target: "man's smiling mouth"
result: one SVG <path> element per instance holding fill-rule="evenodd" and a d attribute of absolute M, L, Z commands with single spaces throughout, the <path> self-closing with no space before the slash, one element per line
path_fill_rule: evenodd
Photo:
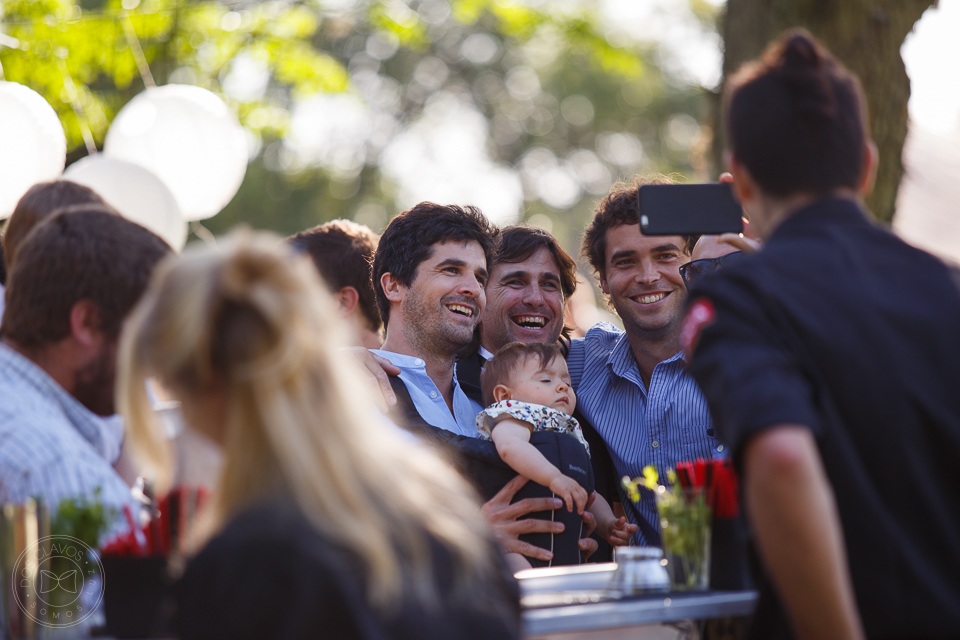
<path fill-rule="evenodd" d="M 457 304 L 447 304 L 447 308 L 454 313 L 470 318 L 474 316 L 474 310 L 470 307 L 465 305 Z"/>
<path fill-rule="evenodd" d="M 669 292 L 658 292 L 644 295 L 634 296 L 633 299 L 641 304 L 652 304 L 658 302 L 667 296 Z"/>
<path fill-rule="evenodd" d="M 545 327 L 547 321 L 545 317 L 532 315 L 523 315 L 511 318 L 514 323 L 524 328 L 531 329 L 539 329 Z"/>

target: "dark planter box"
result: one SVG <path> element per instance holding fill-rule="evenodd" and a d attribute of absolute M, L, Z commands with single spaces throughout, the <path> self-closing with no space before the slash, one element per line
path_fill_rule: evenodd
<path fill-rule="evenodd" d="M 714 518 L 712 524 L 710 589 L 717 591 L 735 591 L 753 589 L 748 558 L 748 543 L 746 525 L 742 516 L 732 518 Z"/>
<path fill-rule="evenodd" d="M 104 605 L 106 622 L 105 635 L 117 638 L 151 638 L 170 634 L 173 601 L 172 596 L 172 581 L 169 576 L 166 557 L 128 557 L 106 556 L 101 558 L 104 571 Z"/>

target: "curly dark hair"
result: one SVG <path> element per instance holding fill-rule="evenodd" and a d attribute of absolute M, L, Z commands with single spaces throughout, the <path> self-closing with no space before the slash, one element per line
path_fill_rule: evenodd
<path fill-rule="evenodd" d="M 639 225 L 637 191 L 640 186 L 651 185 L 673 184 L 676 182 L 670 177 L 657 173 L 644 176 L 635 176 L 631 182 L 619 182 L 613 185 L 609 194 L 597 205 L 594 217 L 585 230 L 580 253 L 592 266 L 597 277 L 604 276 L 605 259 L 607 244 L 606 230 L 623 225 Z M 683 235 L 686 252 L 691 253 L 700 235 Z"/>
<path fill-rule="evenodd" d="M 399 214 L 389 223 L 381 236 L 372 264 L 372 282 L 381 318 L 385 327 L 389 321 L 390 304 L 380 283 L 383 273 L 389 273 L 406 287 L 411 284 L 421 263 L 430 258 L 435 244 L 450 241 L 459 242 L 476 241 L 484 252 L 488 268 L 491 263 L 499 232 L 486 218 L 478 208 L 470 206 L 440 205 L 429 202 L 423 202 Z"/>

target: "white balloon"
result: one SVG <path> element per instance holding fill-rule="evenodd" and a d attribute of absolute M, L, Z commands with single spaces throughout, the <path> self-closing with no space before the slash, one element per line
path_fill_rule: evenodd
<path fill-rule="evenodd" d="M 126 218 L 141 225 L 160 236 L 175 250 L 179 251 L 184 247 L 187 235 L 187 224 L 181 214 L 176 200 L 168 187 L 153 173 L 134 164 L 97 154 L 85 158 L 71 165 L 63 174 L 62 178 L 90 187 Z"/>
<path fill-rule="evenodd" d="M 0 141 L 3 151 L 0 155 L 0 219 L 8 217 L 13 211 L 22 195 L 35 183 L 56 179 L 63 171 L 66 155 L 66 140 L 63 127 L 55 111 L 40 94 L 19 83 L 0 81 Z"/>
<path fill-rule="evenodd" d="M 223 101 L 210 91 L 197 86 L 173 84 L 146 89 L 122 108 L 113 121 L 104 143 L 104 152 L 107 156 L 134 163 L 150 170 L 163 180 L 173 193 L 186 220 L 200 220 L 216 215 L 226 206 L 238 191 L 246 171 L 248 156 L 246 135 L 237 118 Z"/>

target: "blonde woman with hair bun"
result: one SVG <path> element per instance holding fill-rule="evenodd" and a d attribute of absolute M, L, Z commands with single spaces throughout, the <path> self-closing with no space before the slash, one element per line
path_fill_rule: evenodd
<path fill-rule="evenodd" d="M 163 263 L 125 328 L 120 347 L 119 404 L 128 424 L 130 446 L 161 483 L 170 476 L 170 456 L 162 428 L 153 419 L 143 381 L 154 376 L 181 401 L 186 422 L 224 449 L 224 467 L 210 507 L 206 546 L 189 562 L 179 589 L 179 634 L 181 638 L 511 638 L 519 635 L 519 605 L 515 583 L 505 570 L 470 487 L 450 466 L 379 416 L 352 359 L 340 353 L 348 339 L 334 303 L 307 257 L 297 256 L 270 235 L 236 232 L 217 248 L 192 249 Z"/>

